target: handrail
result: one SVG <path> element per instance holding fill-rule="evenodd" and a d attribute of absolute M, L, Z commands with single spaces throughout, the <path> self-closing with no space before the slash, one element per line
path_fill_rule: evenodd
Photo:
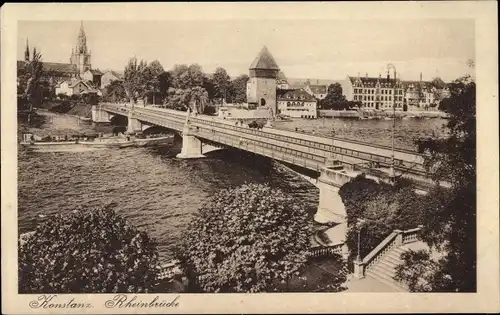
<path fill-rule="evenodd" d="M 362 260 L 364 264 L 368 265 L 373 259 L 375 257 L 384 249 L 396 239 L 396 237 L 399 233 L 393 231 L 389 236 L 388 236 L 378 245 Z"/>
<path fill-rule="evenodd" d="M 226 129 L 231 129 L 257 135 L 266 138 L 287 142 L 294 144 L 303 145 L 307 146 L 310 154 L 310 150 L 318 150 L 326 152 L 333 152 L 345 155 L 350 157 L 367 161 L 371 161 L 386 166 L 390 165 L 390 157 L 376 153 L 370 153 L 353 149 L 348 149 L 336 146 L 333 146 L 321 143 L 280 134 L 265 132 L 257 130 L 251 130 L 247 128 L 226 123 L 220 121 L 208 120 L 195 117 L 190 119 L 196 124 L 217 126 Z M 174 119 L 179 119 L 184 117 L 184 115 L 175 113 L 175 111 L 164 109 L 160 111 L 155 109 L 138 107 L 136 113 L 146 115 L 151 114 L 165 119 L 165 114 L 172 115 Z M 396 159 L 396 160 L 400 166 L 396 168 L 406 171 L 410 170 L 403 165 L 406 163 L 417 163 L 406 161 L 407 160 Z M 415 169 L 411 169 L 410 172 L 420 176 L 425 175 L 424 171 Z M 119 109 L 123 108 L 116 105 L 107 104 L 103 104 L 105 107 L 107 105 L 120 114 Z M 419 157 L 419 154 L 410 153 L 416 157 Z"/>
<path fill-rule="evenodd" d="M 336 137 L 334 137 L 334 140 L 344 141 L 345 142 L 354 144 L 358 144 L 381 149 L 387 150 L 391 150 L 391 147 L 382 145 L 364 142 L 357 140 L 351 139 L 347 139 Z M 396 148 L 395 151 L 397 152 L 409 154 L 421 157 L 425 156 L 415 151 L 402 148 Z M 160 111 L 152 108 L 142 107 L 138 107 L 138 109 L 143 110 L 159 112 L 169 112 L 174 115 L 176 115 L 175 110 L 163 109 Z M 322 144 L 322 143 L 309 140 L 305 140 L 295 137 L 283 135 L 277 135 L 287 137 L 293 139 L 298 139 L 309 142 L 314 143 Z M 293 132 L 295 133 L 299 133 L 324 139 L 328 140 L 332 138 L 314 136 L 304 132 Z M 102 103 L 108 105 L 115 106 L 117 105 L 106 103 Z M 200 120 L 205 121 L 205 120 L 197 118 L 191 118 Z M 289 132 L 293 131 L 284 130 L 282 131 Z M 180 116 L 182 115 L 177 115 Z M 223 122 L 218 122 L 221 123 Z M 224 123 L 227 124 L 229 123 Z M 277 134 L 272 134 L 275 135 Z"/>
<path fill-rule="evenodd" d="M 380 243 L 362 260 L 362 264 L 369 268 L 378 256 L 385 253 L 386 249 L 392 248 L 396 243 L 398 236 L 401 236 L 400 240 L 398 241 L 399 245 L 404 245 L 418 240 L 418 232 L 422 230 L 422 226 L 404 231 L 399 230 L 395 230 Z"/>

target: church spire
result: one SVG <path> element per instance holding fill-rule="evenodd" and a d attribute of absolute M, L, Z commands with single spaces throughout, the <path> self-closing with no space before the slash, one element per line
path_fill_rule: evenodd
<path fill-rule="evenodd" d="M 79 32 L 78 36 L 77 41 L 76 53 L 79 54 L 81 53 L 86 54 L 87 52 L 86 37 L 83 24 L 83 21 L 81 21 L 80 29 Z"/>
<path fill-rule="evenodd" d="M 29 47 L 28 38 L 26 40 L 25 58 L 25 61 L 29 61 L 30 57 Z"/>

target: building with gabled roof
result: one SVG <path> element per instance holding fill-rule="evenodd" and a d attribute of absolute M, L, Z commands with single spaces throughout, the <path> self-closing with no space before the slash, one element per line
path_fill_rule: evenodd
<path fill-rule="evenodd" d="M 286 90 L 278 90 L 277 102 L 278 114 L 285 116 L 297 118 L 306 118 L 313 119 L 317 118 L 317 99 L 311 95 L 303 89 L 290 89 Z"/>
<path fill-rule="evenodd" d="M 104 72 L 101 77 L 101 81 L 100 88 L 103 89 L 111 84 L 111 82 L 116 81 L 123 81 L 123 76 L 115 71 L 111 70 L 107 70 L 109 71 L 104 71 Z"/>
<path fill-rule="evenodd" d="M 309 84 L 304 87 L 304 89 L 305 91 L 316 98 L 316 99 L 320 100 L 324 99 L 327 95 L 327 93 L 328 87 L 325 85 L 315 85 Z"/>
<path fill-rule="evenodd" d="M 345 82 L 341 83 L 344 95 L 348 101 L 361 102 L 364 108 L 378 110 L 388 110 L 394 108 L 397 110 L 403 110 L 404 100 L 404 87 L 401 80 L 397 79 L 391 79 L 388 74 L 386 78 L 382 78 L 379 73 L 379 77 L 369 77 L 367 73 L 365 77 L 359 76 L 359 73 L 357 77 L 348 76 Z"/>

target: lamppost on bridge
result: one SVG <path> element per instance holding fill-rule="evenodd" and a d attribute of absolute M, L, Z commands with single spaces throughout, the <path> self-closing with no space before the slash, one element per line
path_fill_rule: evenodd
<path fill-rule="evenodd" d="M 395 171 L 394 167 L 395 163 L 394 149 L 395 145 L 395 118 L 396 96 L 396 69 L 394 65 L 393 64 L 389 64 L 387 65 L 388 75 L 388 82 L 390 85 L 390 81 L 389 72 L 392 68 L 394 75 L 393 93 L 392 98 L 392 107 L 393 111 L 392 132 L 391 161 L 390 174 L 390 178 L 391 184 L 395 185 Z"/>

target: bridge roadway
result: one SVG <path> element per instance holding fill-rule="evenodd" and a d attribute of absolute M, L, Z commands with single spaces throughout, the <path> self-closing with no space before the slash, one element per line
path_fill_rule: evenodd
<path fill-rule="evenodd" d="M 192 134 L 206 142 L 217 145 L 233 147 L 248 151 L 320 172 L 326 161 L 334 153 L 343 163 L 351 165 L 355 169 L 360 170 L 378 168 L 379 175 L 386 175 L 391 163 L 391 148 L 354 141 L 335 138 L 326 138 L 265 127 L 261 130 L 252 129 L 247 126 L 236 126 L 234 121 L 225 120 L 210 116 L 201 115 L 195 116 L 193 115 L 189 118 Z M 133 117 L 146 124 L 158 125 L 167 128 L 179 131 L 183 131 L 187 113 L 179 111 L 153 107 L 142 107 L 134 106 L 133 111 Z M 423 166 L 423 156 L 415 152 L 398 149 L 394 151 L 396 175 L 400 174 L 420 180 L 428 177 Z M 101 104 L 100 109 L 112 113 L 127 116 L 131 109 L 130 105 L 112 104 Z"/>

